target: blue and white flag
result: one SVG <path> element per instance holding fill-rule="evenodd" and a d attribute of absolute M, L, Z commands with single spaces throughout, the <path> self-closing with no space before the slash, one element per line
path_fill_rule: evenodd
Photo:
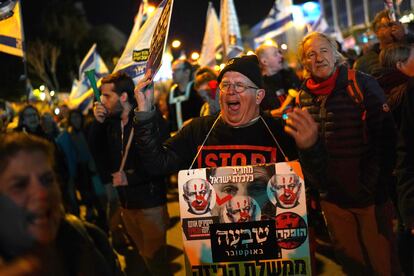
<path fill-rule="evenodd" d="M 242 45 L 242 41 L 240 29 L 237 15 L 233 0 L 221 0 L 220 17 L 222 41 L 223 41 L 224 59 L 227 60 L 237 56 L 241 54 L 244 49 Z"/>
<path fill-rule="evenodd" d="M 308 31 L 309 33 L 312 32 L 317 32 L 324 33 L 338 41 L 339 43 L 343 43 L 344 39 L 341 30 L 338 28 L 332 27 L 330 28 L 323 14 L 321 14 L 319 18 L 311 25 Z"/>
<path fill-rule="evenodd" d="M 129 38 L 126 46 L 113 72 L 121 71 L 125 72 L 133 79 L 135 84 L 145 73 L 147 62 L 152 56 L 154 58 L 150 60 L 151 65 L 156 65 L 161 64 L 162 55 L 165 48 L 165 44 L 168 36 L 168 31 L 171 17 L 171 13 L 173 4 L 173 0 L 163 0 L 156 9 L 149 17 L 140 29 L 139 22 L 135 22 L 134 26 Z"/>
<path fill-rule="evenodd" d="M 201 66 L 205 66 L 214 67 L 216 64 L 216 55 L 222 48 L 222 40 L 221 36 L 220 23 L 217 15 L 213 6 L 211 2 L 209 2 L 208 10 L 207 11 L 206 24 L 204 36 L 199 60 L 198 61 Z"/>
<path fill-rule="evenodd" d="M 323 14 L 321 14 L 318 19 L 314 22 L 313 23 L 310 28 L 310 32 L 314 31 L 323 33 L 327 31 L 329 27 L 329 26 Z"/>
<path fill-rule="evenodd" d="M 138 24 L 138 29 L 143 26 L 145 22 L 148 18 L 148 6 L 149 8 L 148 1 L 146 0 L 142 0 L 138 10 L 138 12 L 134 20 L 135 24 Z"/>
<path fill-rule="evenodd" d="M 79 68 L 79 81 L 77 81 L 76 85 L 73 85 L 69 98 L 70 102 L 77 102 L 77 104 L 71 107 L 78 108 L 83 110 L 88 106 L 91 99 L 91 95 L 87 94 L 88 96 L 84 100 L 85 95 L 91 88 L 90 82 L 88 80 L 85 74 L 86 71 L 91 70 L 95 70 L 95 78 L 99 79 L 108 74 L 109 71 L 103 60 L 96 50 L 96 44 L 93 45 L 84 58 Z"/>
<path fill-rule="evenodd" d="M 259 44 L 263 43 L 266 39 L 271 39 L 284 32 L 292 26 L 293 26 L 292 0 L 276 0 L 269 13 L 268 16 L 253 27 L 253 32 L 256 32 L 255 37 L 255 43 Z"/>
<path fill-rule="evenodd" d="M 20 1 L 13 0 L 15 1 L 5 1 L 1 8 L 0 21 L 0 51 L 5 53 L 21 57 L 25 56 L 24 55 L 24 50 L 23 45 L 24 39 L 22 22 L 21 15 L 21 10 Z"/>

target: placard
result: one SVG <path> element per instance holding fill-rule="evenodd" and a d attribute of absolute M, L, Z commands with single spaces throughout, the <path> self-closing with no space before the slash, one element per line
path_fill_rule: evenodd
<path fill-rule="evenodd" d="M 282 163 L 248 166 L 207 168 L 180 171 L 178 179 L 180 211 L 187 275 L 311 275 L 309 249 L 308 227 L 305 190 L 302 172 L 298 162 L 282 162 Z"/>

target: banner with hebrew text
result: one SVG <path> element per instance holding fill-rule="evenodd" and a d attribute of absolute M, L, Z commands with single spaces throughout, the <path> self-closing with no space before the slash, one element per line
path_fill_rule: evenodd
<path fill-rule="evenodd" d="M 298 162 L 280 162 L 282 163 L 249 166 L 206 168 L 180 171 L 178 179 L 179 189 L 180 214 L 182 226 L 184 250 L 187 262 L 186 267 L 186 275 L 311 275 L 305 188 L 302 172 Z"/>

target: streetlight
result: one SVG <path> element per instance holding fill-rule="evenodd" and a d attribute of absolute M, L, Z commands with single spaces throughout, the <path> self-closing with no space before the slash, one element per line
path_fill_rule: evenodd
<path fill-rule="evenodd" d="M 147 8 L 147 14 L 150 15 L 155 11 L 155 7 L 151 5 L 150 4 Z"/>
<path fill-rule="evenodd" d="M 270 39 L 266 39 L 264 43 L 265 45 L 274 46 L 272 45 L 277 46 L 277 44 L 274 40 Z"/>
<path fill-rule="evenodd" d="M 41 101 L 44 101 L 46 98 L 46 93 L 44 92 L 40 92 L 39 97 Z"/>
<path fill-rule="evenodd" d="M 191 57 L 191 59 L 195 61 L 199 59 L 200 55 L 199 53 L 195 51 L 196 52 L 192 52 Z"/>
<path fill-rule="evenodd" d="M 176 49 L 180 47 L 181 45 L 181 41 L 179 40 L 174 40 L 172 43 L 172 47 Z"/>

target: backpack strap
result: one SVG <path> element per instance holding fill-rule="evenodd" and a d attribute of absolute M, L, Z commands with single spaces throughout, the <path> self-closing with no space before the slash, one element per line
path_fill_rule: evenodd
<path fill-rule="evenodd" d="M 346 88 L 349 95 L 353 100 L 353 101 L 359 105 L 360 105 L 365 109 L 363 104 L 364 96 L 358 84 L 356 77 L 356 71 L 352 69 L 348 69 L 348 84 L 347 88 Z"/>
<path fill-rule="evenodd" d="M 350 69 L 348 69 L 348 85 L 346 89 L 348 94 L 356 104 L 358 104 L 362 110 L 361 119 L 363 123 L 363 129 L 364 127 L 363 135 L 365 143 L 367 143 L 368 139 L 368 133 L 367 129 L 366 116 L 367 112 L 363 100 L 364 102 L 364 96 L 358 84 L 356 77 L 356 70 Z"/>

